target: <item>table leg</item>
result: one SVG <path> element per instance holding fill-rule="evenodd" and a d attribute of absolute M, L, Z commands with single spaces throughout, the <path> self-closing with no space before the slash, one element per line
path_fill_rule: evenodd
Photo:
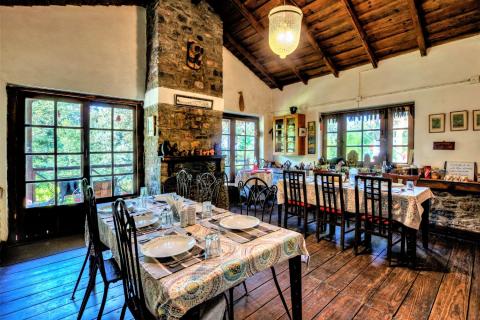
<path fill-rule="evenodd" d="M 282 204 L 278 204 L 278 219 L 277 223 L 279 227 L 281 227 L 282 211 L 283 204 L 282 206 Z"/>
<path fill-rule="evenodd" d="M 414 268 L 416 267 L 416 250 L 417 230 L 410 228 L 407 227 L 406 230 L 407 249 L 407 253 L 408 263 L 411 263 Z"/>
<path fill-rule="evenodd" d="M 230 288 L 229 291 L 229 305 L 228 316 L 229 320 L 234 320 L 234 297 L 233 292 L 234 288 Z"/>
<path fill-rule="evenodd" d="M 430 199 L 424 202 L 423 201 L 422 206 L 424 210 L 422 217 L 421 223 L 422 237 L 422 243 L 424 248 L 428 250 L 429 234 L 429 218 L 431 207 L 431 201 Z"/>
<path fill-rule="evenodd" d="M 292 320 L 302 320 L 302 298 L 301 269 L 301 256 L 297 256 L 289 259 L 290 286 L 291 290 Z"/>

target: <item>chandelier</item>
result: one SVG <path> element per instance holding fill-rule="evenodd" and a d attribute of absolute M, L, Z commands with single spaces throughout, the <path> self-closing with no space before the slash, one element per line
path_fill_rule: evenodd
<path fill-rule="evenodd" d="M 303 13 L 298 7 L 285 4 L 272 9 L 269 14 L 269 45 L 272 51 L 283 59 L 294 51 L 297 47 L 299 43 Z"/>

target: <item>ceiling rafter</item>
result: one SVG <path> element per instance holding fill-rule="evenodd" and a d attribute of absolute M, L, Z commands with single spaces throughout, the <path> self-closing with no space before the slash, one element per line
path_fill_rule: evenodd
<path fill-rule="evenodd" d="M 424 28 L 420 19 L 417 3 L 415 0 L 407 0 L 407 2 L 413 23 L 416 35 L 416 37 L 421 56 L 426 56 L 427 54 L 427 48 L 425 38 L 425 33 Z"/>
<path fill-rule="evenodd" d="M 229 43 L 247 59 L 266 79 L 276 87 L 282 90 L 283 86 L 259 63 L 257 58 L 250 53 L 236 40 L 231 36 L 228 32 L 224 31 L 224 39 Z"/>
<path fill-rule="evenodd" d="M 331 59 L 320 46 L 315 38 L 307 24 L 306 24 L 304 20 L 302 23 L 302 27 L 309 43 L 317 53 L 321 56 L 324 63 L 330 71 L 335 77 L 338 77 L 339 73 L 336 67 Z M 302 8 L 294 1 L 296 0 L 289 0 L 290 3 L 300 8 Z"/>
<path fill-rule="evenodd" d="M 263 39 L 267 38 L 265 35 L 266 31 L 265 27 L 262 25 L 248 9 L 240 0 L 231 0 L 234 5 L 238 8 L 241 14 L 250 24 L 257 32 L 259 36 Z M 298 79 L 302 81 L 305 85 L 308 84 L 308 79 L 303 75 L 302 75 L 300 70 L 298 70 L 288 58 L 285 60 L 281 60 L 278 58 L 281 62 L 285 64 L 295 75 Z"/>
<path fill-rule="evenodd" d="M 378 61 L 369 43 L 368 42 L 366 34 L 353 8 L 352 4 L 350 0 L 341 0 L 344 6 L 347 11 L 355 30 L 359 36 L 363 46 L 371 63 L 374 68 L 377 68 Z"/>

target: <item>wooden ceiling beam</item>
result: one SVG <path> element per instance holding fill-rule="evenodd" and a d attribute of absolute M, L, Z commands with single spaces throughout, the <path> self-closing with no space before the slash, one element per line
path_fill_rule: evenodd
<path fill-rule="evenodd" d="M 425 38 L 425 31 L 420 19 L 419 12 L 417 5 L 417 2 L 414 0 L 407 0 L 407 2 L 413 23 L 416 34 L 416 37 L 421 56 L 426 56 L 427 54 L 427 48 Z"/>
<path fill-rule="evenodd" d="M 232 2 L 238 9 L 241 14 L 249 23 L 256 31 L 262 39 L 267 39 L 266 33 L 266 29 L 256 18 L 240 0 L 231 0 Z M 296 77 L 306 85 L 308 83 L 308 79 L 303 75 L 301 73 L 288 59 L 284 60 L 277 57 L 283 63 L 294 73 Z"/>
<path fill-rule="evenodd" d="M 224 39 L 229 43 L 247 59 L 268 81 L 281 90 L 283 89 L 283 86 L 259 63 L 257 58 L 250 53 L 237 41 L 231 36 L 228 32 L 224 31 Z"/>
<path fill-rule="evenodd" d="M 353 8 L 353 6 L 350 0 L 341 0 L 345 8 L 352 23 L 354 28 L 359 36 L 363 46 L 371 63 L 374 68 L 377 68 L 378 63 L 374 53 L 369 43 L 368 42 L 366 34 Z"/>

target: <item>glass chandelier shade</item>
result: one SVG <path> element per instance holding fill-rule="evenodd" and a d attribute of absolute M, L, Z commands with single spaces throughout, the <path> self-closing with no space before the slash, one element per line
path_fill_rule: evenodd
<path fill-rule="evenodd" d="M 272 51 L 283 59 L 294 51 L 297 47 L 299 43 L 302 23 L 303 12 L 295 6 L 289 5 L 282 5 L 272 9 L 269 14 L 269 45 Z"/>

